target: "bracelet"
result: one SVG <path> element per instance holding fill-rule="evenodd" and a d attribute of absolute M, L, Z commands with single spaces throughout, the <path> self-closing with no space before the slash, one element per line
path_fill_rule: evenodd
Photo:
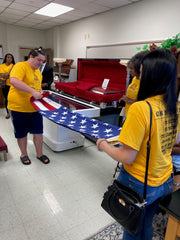
<path fill-rule="evenodd" d="M 104 141 L 108 142 L 107 141 L 106 139 L 101 139 L 103 140 L 100 140 L 97 146 L 98 150 L 101 151 L 100 148 L 100 144 Z"/>
<path fill-rule="evenodd" d="M 178 187 L 180 187 L 180 183 L 178 183 L 174 182 L 173 184 Z"/>

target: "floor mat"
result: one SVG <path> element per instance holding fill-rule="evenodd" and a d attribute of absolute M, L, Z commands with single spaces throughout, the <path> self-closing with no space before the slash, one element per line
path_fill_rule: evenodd
<path fill-rule="evenodd" d="M 113 222 L 88 238 L 84 239 L 87 240 L 121 240 L 123 235 L 123 230 L 122 226 L 118 223 L 117 222 Z M 166 228 L 168 216 L 168 214 L 165 214 L 159 213 L 154 216 L 153 225 L 154 232 L 153 235 L 153 240 L 164 240 L 164 236 Z"/>

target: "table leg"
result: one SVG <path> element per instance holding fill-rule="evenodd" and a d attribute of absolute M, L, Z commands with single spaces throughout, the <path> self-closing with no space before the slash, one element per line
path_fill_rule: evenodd
<path fill-rule="evenodd" d="M 179 221 L 175 218 L 173 216 L 169 215 L 167 227 L 165 236 L 165 240 L 178 240 L 180 236 L 180 221 Z"/>
<path fill-rule="evenodd" d="M 4 157 L 4 161 L 7 161 L 7 153 L 5 149 L 3 152 Z"/>

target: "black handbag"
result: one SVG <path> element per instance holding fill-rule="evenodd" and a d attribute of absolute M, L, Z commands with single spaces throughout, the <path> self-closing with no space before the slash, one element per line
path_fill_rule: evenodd
<path fill-rule="evenodd" d="M 103 200 L 101 204 L 102 208 L 109 214 L 129 232 L 133 236 L 139 231 L 142 226 L 144 214 L 144 207 L 146 203 L 146 196 L 147 180 L 149 160 L 150 148 L 151 133 L 152 117 L 152 110 L 151 106 L 148 101 L 147 103 L 150 108 L 150 125 L 149 138 L 147 144 L 147 149 L 146 166 L 144 186 L 144 191 L 143 196 L 133 189 L 131 187 L 127 186 L 116 180 L 115 179 L 112 185 L 108 187 L 108 190 L 104 193 Z M 117 172 L 117 167 L 116 170 Z"/>

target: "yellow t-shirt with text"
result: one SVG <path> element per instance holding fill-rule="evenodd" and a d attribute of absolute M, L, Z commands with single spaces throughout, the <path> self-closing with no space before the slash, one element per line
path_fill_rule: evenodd
<path fill-rule="evenodd" d="M 8 66 L 4 63 L 0 65 L 0 73 L 10 73 L 11 69 L 13 68 L 13 64 L 12 63 L 9 65 Z M 8 79 L 4 78 L 1 79 L 5 81 L 6 81 L 6 85 L 9 86 L 11 86 L 9 77 Z"/>
<path fill-rule="evenodd" d="M 172 167 L 171 154 L 172 148 L 176 140 L 177 136 L 177 132 L 180 132 L 179 122 L 174 136 L 172 133 L 173 131 L 171 123 L 173 122 L 172 117 L 166 114 L 165 105 L 163 101 L 163 95 L 159 95 L 157 96 L 146 99 L 151 105 L 153 113 L 152 119 L 151 138 L 151 145 L 149 162 L 148 179 L 148 185 L 156 187 L 164 183 L 170 176 L 172 172 Z M 135 159 L 131 165 L 123 164 L 125 170 L 140 181 L 144 182 L 145 169 L 147 150 L 147 142 L 149 137 L 150 115 L 150 109 L 146 101 L 140 101 L 135 103 L 130 106 L 127 118 L 123 126 L 118 140 L 122 143 L 125 144 L 138 151 Z M 178 106 L 178 117 L 180 117 L 180 106 Z"/>
<path fill-rule="evenodd" d="M 132 80 L 131 84 L 128 86 L 126 94 L 127 97 L 135 102 L 136 100 L 137 102 L 137 98 L 139 90 L 140 84 L 140 80 L 135 77 Z M 128 103 L 126 102 L 125 106 L 125 110 L 126 116 L 127 116 L 129 108 L 131 104 L 132 103 Z"/>
<path fill-rule="evenodd" d="M 10 74 L 10 78 L 13 77 L 17 78 L 25 83 L 37 91 L 40 92 L 41 88 L 42 76 L 39 70 L 40 69 L 32 69 L 28 62 L 26 61 L 24 62 L 20 62 L 16 64 L 15 65 L 12 70 Z M 13 86 L 11 86 L 8 96 L 8 109 L 15 111 L 22 112 L 34 112 L 36 111 L 32 106 L 30 102 L 31 94 L 21 90 L 19 90 Z"/>

